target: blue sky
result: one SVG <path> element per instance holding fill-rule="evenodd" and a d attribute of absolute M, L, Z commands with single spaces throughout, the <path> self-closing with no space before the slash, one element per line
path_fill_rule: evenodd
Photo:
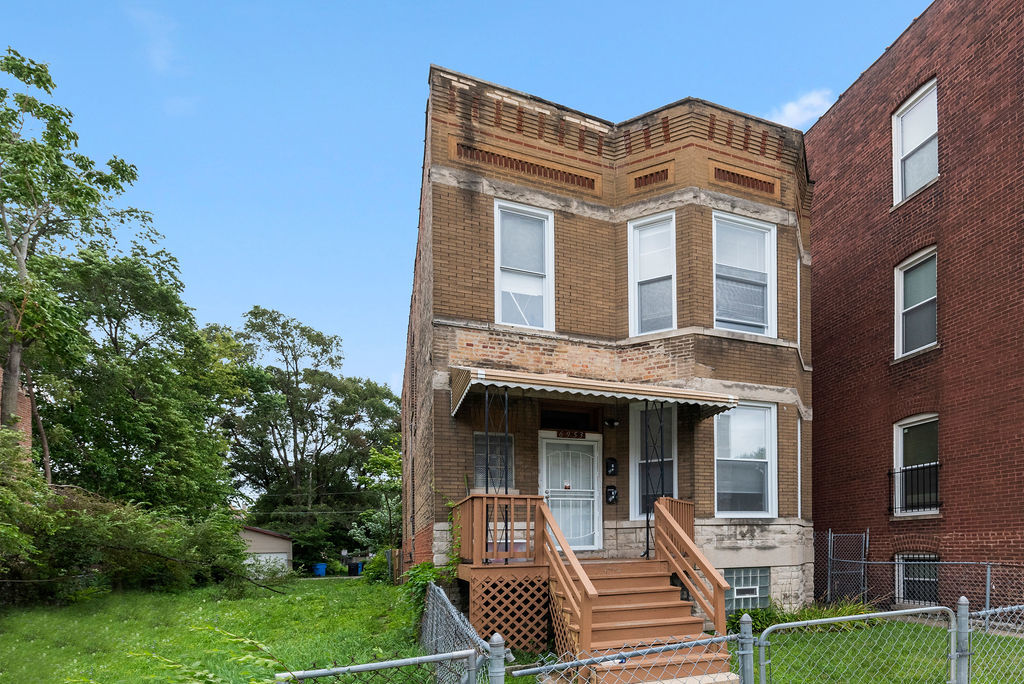
<path fill-rule="evenodd" d="M 54 100 L 73 110 L 83 151 L 100 159 L 115 153 L 138 165 L 141 178 L 126 200 L 153 213 L 169 250 L 180 259 L 187 299 L 201 321 L 239 326 L 242 314 L 255 304 L 277 309 L 344 340 L 346 374 L 370 377 L 400 389 L 417 222 L 428 64 L 433 63 L 542 97 L 608 120 L 621 121 L 690 95 L 805 129 L 929 4 L 923 0 L 892 2 L 587 2 L 457 3 L 179 2 L 10 2 L 3 12 L 3 41 L 29 57 L 49 63 L 58 86 Z"/>

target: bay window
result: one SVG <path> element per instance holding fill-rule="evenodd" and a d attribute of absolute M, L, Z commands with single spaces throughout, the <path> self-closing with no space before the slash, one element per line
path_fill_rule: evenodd
<path fill-rule="evenodd" d="M 715 416 L 715 481 L 716 517 L 775 517 L 777 509 L 776 484 L 777 448 L 776 406 L 772 404 L 741 403 L 740 406 Z"/>
<path fill-rule="evenodd" d="M 719 212 L 713 215 L 714 251 L 714 295 L 715 327 L 775 337 L 776 333 L 776 225 Z"/>

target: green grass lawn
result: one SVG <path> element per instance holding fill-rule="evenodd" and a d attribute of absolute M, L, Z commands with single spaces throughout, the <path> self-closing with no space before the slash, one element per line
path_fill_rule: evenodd
<path fill-rule="evenodd" d="M 138 682 L 155 675 L 155 681 L 164 681 L 165 673 L 153 658 L 132 653 L 150 652 L 186 664 L 196 663 L 231 682 L 248 682 L 243 666 L 230 662 L 227 656 L 240 650 L 209 630 L 195 631 L 191 627 L 215 627 L 259 640 L 293 670 L 329 666 L 333 658 L 343 665 L 419 654 L 410 613 L 395 587 L 367 584 L 361 579 L 333 579 L 314 581 L 297 581 L 283 587 L 285 596 L 261 590 L 243 599 L 219 599 L 220 589 L 210 588 L 175 594 L 133 592 L 113 594 L 70 606 L 12 609 L 0 615 L 0 683 L 55 682 L 83 679 L 108 684 Z M 271 670 L 254 670 L 263 676 Z"/>
<path fill-rule="evenodd" d="M 949 635 L 945 627 L 893 620 L 876 621 L 869 627 L 835 632 L 779 631 L 770 636 L 770 683 L 777 684 L 813 682 L 853 684 L 945 684 L 949 679 Z M 1011 682 L 1024 682 L 1024 638 L 974 632 L 972 636 L 972 684 L 1005 684 Z M 739 671 L 734 645 L 732 658 L 734 671 Z M 759 654 L 755 645 L 755 673 L 759 668 Z"/>

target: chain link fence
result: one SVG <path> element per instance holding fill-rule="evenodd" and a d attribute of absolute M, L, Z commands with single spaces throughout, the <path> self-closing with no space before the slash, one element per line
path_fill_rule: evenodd
<path fill-rule="evenodd" d="M 869 560 L 870 533 L 838 534 L 829 531 L 815 532 L 815 575 L 814 598 L 822 604 L 845 599 L 868 603 L 880 609 L 895 609 L 920 605 L 942 605 L 954 609 L 960 596 L 966 596 L 972 606 L 982 610 L 1024 603 L 1024 565 L 1011 563 L 952 561 L 941 560 L 936 554 L 923 552 L 896 553 L 891 560 Z"/>
<path fill-rule="evenodd" d="M 954 613 L 946 607 L 921 608 L 774 625 L 765 630 L 757 641 L 758 659 L 758 684 L 784 684 L 810 682 L 874 683 L 879 682 L 913 682 L 917 684 L 945 684 L 953 681 L 951 653 L 955 653 L 956 635 Z"/>
<path fill-rule="evenodd" d="M 432 583 L 427 588 L 420 632 L 420 646 L 426 655 L 416 657 L 320 669 L 276 674 L 278 682 L 300 681 L 335 682 L 345 684 L 482 684 L 492 682 L 498 683 L 503 679 L 506 655 L 503 641 L 497 636 L 489 643 L 479 637 L 464 614 L 457 610 L 440 587 Z"/>
<path fill-rule="evenodd" d="M 1000 684 L 1008 682 L 1024 682 L 1024 604 L 979 611 L 970 613 L 971 639 L 971 665 L 970 682 L 978 684 Z"/>
<path fill-rule="evenodd" d="M 518 684 L 633 684 L 642 682 L 732 682 L 737 680 L 729 674 L 731 666 L 730 659 L 738 639 L 737 635 L 701 638 L 689 635 L 678 639 L 667 639 L 624 645 L 617 648 L 595 649 L 577 653 L 566 653 L 559 657 L 549 654 L 536 663 L 508 668 L 507 682 Z"/>

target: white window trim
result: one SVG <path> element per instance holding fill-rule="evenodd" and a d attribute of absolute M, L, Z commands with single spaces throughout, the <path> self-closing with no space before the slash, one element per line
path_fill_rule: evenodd
<path fill-rule="evenodd" d="M 894 596 L 896 604 L 913 605 L 932 605 L 924 601 L 907 599 L 904 592 L 905 572 L 905 564 L 916 562 L 926 563 L 931 562 L 937 564 L 941 561 L 937 554 L 929 552 L 904 552 L 895 555 L 895 587 Z M 932 581 L 932 580 L 919 577 L 919 581 Z M 937 585 L 938 580 L 934 580 Z"/>
<path fill-rule="evenodd" d="M 768 463 L 767 470 L 768 483 L 767 490 L 767 511 L 740 512 L 732 511 L 719 511 L 718 507 L 717 486 L 717 465 L 718 461 L 717 448 L 718 441 L 717 434 L 720 414 L 716 414 L 714 425 L 714 470 L 715 484 L 713 493 L 715 504 L 715 517 L 724 519 L 735 518 L 776 518 L 778 507 L 777 447 L 778 437 L 777 404 L 771 403 L 747 401 L 740 401 L 739 406 L 763 407 L 769 409 L 769 431 L 766 454 Z"/>
<path fill-rule="evenodd" d="M 894 360 L 938 346 L 938 328 L 936 320 L 936 340 L 906 352 L 902 351 L 903 344 L 904 288 L 904 273 L 935 255 L 936 261 L 936 294 L 933 298 L 920 303 L 916 307 L 933 300 L 937 301 L 938 271 L 937 246 L 933 245 L 915 253 L 895 267 L 894 272 Z M 936 306 L 936 319 L 939 313 Z"/>
<path fill-rule="evenodd" d="M 892 150 L 893 172 L 893 206 L 897 205 L 930 183 L 934 178 L 920 188 L 916 189 L 909 195 L 904 196 L 903 191 L 902 162 L 905 157 L 900 154 L 902 146 L 902 130 L 901 119 L 913 106 L 937 87 L 937 79 L 932 79 L 921 87 L 902 104 L 892 116 Z M 923 145 L 933 136 L 929 136 L 922 144 Z M 938 124 L 936 124 L 936 137 L 938 132 Z M 939 176 L 937 171 L 935 178 Z"/>
<path fill-rule="evenodd" d="M 495 323 L 523 328 L 548 330 L 553 331 L 555 326 L 554 277 L 554 223 L 553 212 L 503 200 L 496 199 L 494 203 L 494 246 L 495 250 L 494 279 Z M 518 213 L 543 220 L 545 224 L 545 273 L 543 294 L 544 298 L 544 324 L 540 327 L 503 323 L 501 313 L 501 210 Z"/>
<path fill-rule="evenodd" d="M 643 450 L 640 431 L 641 425 L 640 415 L 645 406 L 645 402 L 634 402 L 630 404 L 629 421 L 629 476 L 630 520 L 637 521 L 645 520 L 646 516 L 641 510 L 640 504 L 641 492 L 640 488 L 639 465 Z M 671 460 L 671 473 L 667 475 L 672 481 L 672 494 L 674 498 L 678 497 L 677 410 L 675 404 L 668 404 L 663 408 L 668 414 L 669 429 L 667 455 L 666 461 Z"/>
<path fill-rule="evenodd" d="M 939 413 L 924 413 L 911 416 L 893 424 L 893 467 L 894 473 L 903 468 L 903 436 L 902 429 L 939 420 Z M 899 517 L 911 517 L 925 515 L 933 515 L 938 512 L 938 508 L 925 509 L 906 512 L 899 511 L 898 503 L 902 492 L 900 480 L 895 475 L 892 490 L 894 498 L 892 502 L 893 515 Z M 936 454 L 936 463 L 938 463 L 939 454 Z"/>
<path fill-rule="evenodd" d="M 677 288 L 676 243 L 675 211 L 671 211 L 628 222 L 628 284 L 629 333 L 631 337 L 643 334 L 650 334 L 667 330 L 674 330 L 677 326 Z M 639 317 L 638 284 L 636 280 L 637 268 L 635 261 L 638 250 L 637 244 L 637 237 L 640 230 L 653 224 L 659 223 L 669 220 L 671 236 L 672 252 L 671 285 L 672 299 L 672 322 L 669 328 L 647 331 L 643 333 L 639 333 Z"/>
<path fill-rule="evenodd" d="M 723 212 L 714 211 L 712 215 L 713 228 L 712 241 L 712 274 L 713 314 L 714 328 L 773 338 L 777 338 L 777 225 Z M 755 333 L 747 331 L 738 331 L 733 328 L 719 326 L 717 318 L 717 289 L 716 285 L 717 245 L 718 220 L 724 220 L 762 231 L 766 234 L 766 266 L 768 279 L 767 286 L 767 331 L 763 333 Z"/>

